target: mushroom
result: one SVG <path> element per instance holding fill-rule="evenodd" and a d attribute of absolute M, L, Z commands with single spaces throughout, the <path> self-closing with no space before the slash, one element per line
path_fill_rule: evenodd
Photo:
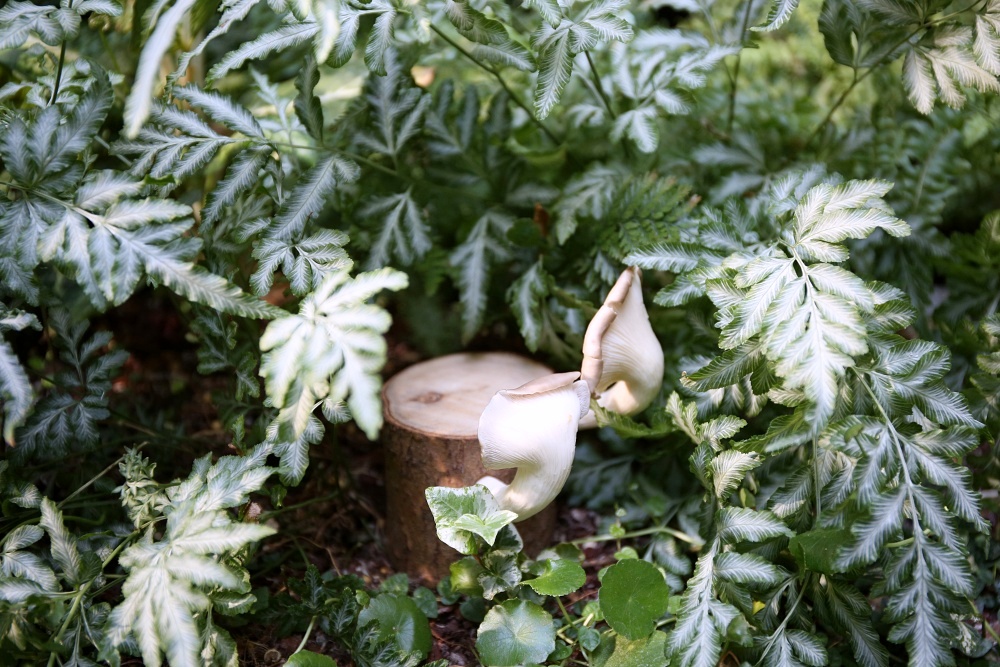
<path fill-rule="evenodd" d="M 573 463 L 579 420 L 589 411 L 589 389 L 577 371 L 544 376 L 513 389 L 499 391 L 492 398 L 480 417 L 478 433 L 484 466 L 488 469 L 518 468 L 514 478 L 509 485 L 492 476 L 486 476 L 478 481 L 492 492 L 502 509 L 516 512 L 519 522 L 539 512 L 555 499 L 565 483 Z"/>
<path fill-rule="evenodd" d="M 587 328 L 583 344 L 582 378 L 601 407 L 625 415 L 632 415 L 646 408 L 660 390 L 664 372 L 663 350 L 650 325 L 641 290 L 641 271 L 632 265 L 622 273 Z M 581 422 L 580 428 L 596 427 L 596 418 L 591 410 Z"/>

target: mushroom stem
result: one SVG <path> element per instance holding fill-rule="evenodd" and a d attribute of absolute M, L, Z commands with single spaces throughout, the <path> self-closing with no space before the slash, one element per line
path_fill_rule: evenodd
<path fill-rule="evenodd" d="M 564 485 L 572 465 L 579 421 L 589 408 L 589 391 L 586 383 L 580 380 L 578 371 L 545 376 L 514 389 L 496 393 L 480 417 L 479 434 L 484 466 L 488 469 L 518 468 L 513 481 L 508 485 L 491 476 L 484 477 L 477 482 L 486 485 L 496 498 L 501 508 L 518 514 L 517 522 L 531 517 L 553 501 Z"/>

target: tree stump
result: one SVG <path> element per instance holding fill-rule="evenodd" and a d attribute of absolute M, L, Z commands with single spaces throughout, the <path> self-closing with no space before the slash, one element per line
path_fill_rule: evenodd
<path fill-rule="evenodd" d="M 496 391 L 513 388 L 553 371 L 540 363 L 509 353 L 455 353 L 414 365 L 397 374 L 385 384 L 382 393 L 385 422 L 382 440 L 385 446 L 387 503 L 386 535 L 388 556 L 394 567 L 428 583 L 437 581 L 448 573 L 449 565 L 460 557 L 459 553 L 438 540 L 432 515 L 425 500 L 425 488 L 432 486 L 462 487 L 472 485 L 487 473 L 509 483 L 516 471 L 488 471 L 483 467 L 477 434 L 480 415 Z M 549 544 L 556 522 L 555 504 L 516 526 L 528 551 L 536 553 Z"/>

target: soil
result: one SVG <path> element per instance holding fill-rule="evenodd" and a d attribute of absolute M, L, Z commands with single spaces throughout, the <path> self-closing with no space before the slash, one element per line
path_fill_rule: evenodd
<path fill-rule="evenodd" d="M 302 577 L 309 563 L 321 571 L 357 575 L 371 591 L 394 573 L 384 551 L 384 464 L 381 444 L 370 442 L 352 423 L 328 429 L 324 441 L 310 448 L 310 466 L 301 485 L 290 489 L 278 509 L 267 497 L 257 496 L 248 511 L 260 512 L 279 532 L 264 542 L 251 568 L 253 588 L 266 587 L 272 596 L 287 592 L 286 581 Z M 221 419 L 217 399 L 232 391 L 232 380 L 223 373 L 206 376 L 197 373 L 196 344 L 185 334 L 189 328 L 169 297 L 160 291 L 142 293 L 105 317 L 96 326 L 113 330 L 115 343 L 131 353 L 112 390 L 122 402 L 129 401 L 128 413 L 153 416 L 168 406 L 161 430 L 179 434 L 168 445 L 153 437 L 155 433 L 119 412 L 117 425 L 150 436 L 146 452 L 158 463 L 157 475 L 184 475 L 193 459 L 210 451 L 217 456 L 238 453 Z M 429 622 L 434 645 L 427 661 L 443 659 L 456 666 L 479 665 L 474 648 L 478 624 L 463 618 L 457 605 L 439 605 L 437 617 Z M 299 648 L 303 635 L 277 636 L 274 627 L 253 623 L 227 628 L 237 642 L 242 665 L 265 667 L 280 665 Z M 597 571 L 615 562 L 613 541 L 582 544 L 587 582 L 582 589 L 564 599 L 570 605 L 597 597 Z M 553 544 L 597 534 L 598 516 L 592 511 L 561 506 Z M 423 358 L 406 340 L 406 332 L 395 328 L 388 334 L 388 360 L 382 376 L 388 377 Z M 320 631 L 313 630 L 304 648 L 332 657 L 340 667 L 353 666 L 350 654 Z M 500 338 L 474 340 L 472 348 L 488 350 Z M 177 470 L 169 470 L 168 461 L 176 462 Z"/>

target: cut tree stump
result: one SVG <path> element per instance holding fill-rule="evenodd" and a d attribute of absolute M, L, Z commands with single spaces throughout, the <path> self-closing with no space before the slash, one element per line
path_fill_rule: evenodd
<path fill-rule="evenodd" d="M 394 567 L 428 583 L 436 582 L 448 573 L 450 564 L 462 556 L 437 538 L 434 521 L 425 499 L 425 488 L 432 486 L 462 487 L 472 485 L 487 473 L 510 483 L 516 471 L 488 471 L 483 467 L 477 434 L 480 415 L 496 391 L 513 388 L 552 372 L 547 366 L 514 354 L 494 352 L 453 354 L 416 364 L 395 375 L 385 384 L 382 393 L 385 422 L 382 440 L 385 446 L 387 503 L 386 534 L 388 556 Z M 555 504 L 517 525 L 529 553 L 536 553 L 550 544 L 556 520 Z"/>

